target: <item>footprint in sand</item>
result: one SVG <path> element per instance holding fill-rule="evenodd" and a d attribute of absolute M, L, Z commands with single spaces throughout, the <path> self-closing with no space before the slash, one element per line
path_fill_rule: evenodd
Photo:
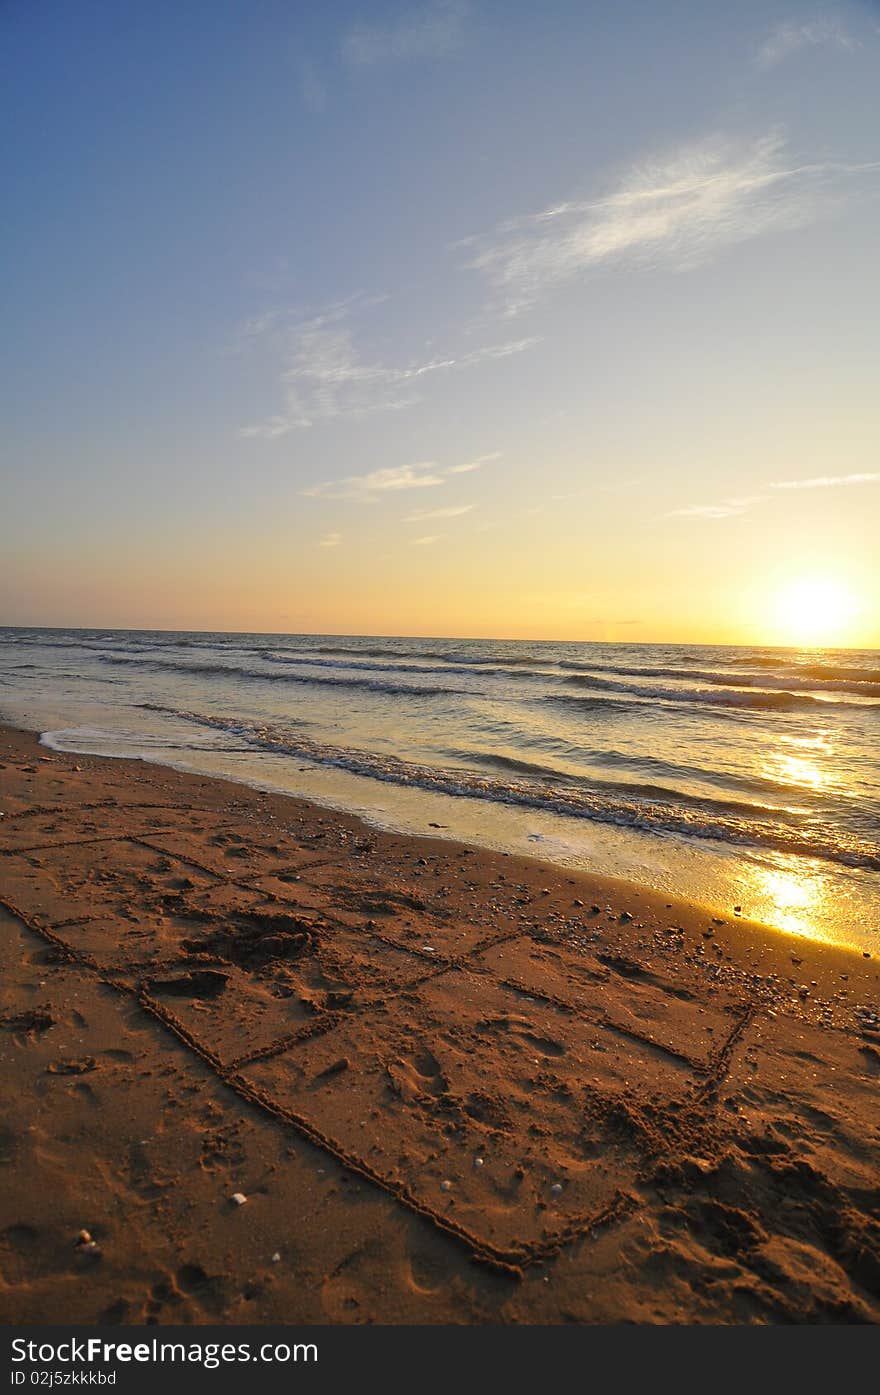
<path fill-rule="evenodd" d="M 405 1100 L 441 1096 L 449 1090 L 448 1081 L 439 1063 L 431 1051 L 421 1046 L 413 1052 L 404 1054 L 387 1064 L 386 1068 L 393 1090 Z"/>
<path fill-rule="evenodd" d="M 153 1284 L 145 1297 L 142 1320 L 151 1325 L 170 1320 L 164 1315 L 170 1310 L 174 1321 L 191 1321 L 194 1313 L 200 1310 L 215 1318 L 222 1314 L 226 1298 L 226 1284 L 220 1276 L 210 1276 L 198 1263 L 184 1263 L 174 1274 L 166 1273 Z"/>
<path fill-rule="evenodd" d="M 53 1075 L 64 1076 L 74 1076 L 89 1073 L 97 1069 L 98 1065 L 96 1058 L 91 1056 L 87 1056 L 79 1058 L 61 1058 L 46 1065 L 46 1072 Z"/>
<path fill-rule="evenodd" d="M 7 1225 L 0 1233 L 0 1274 L 5 1285 L 13 1286 L 31 1283 L 55 1270 L 53 1259 L 46 1255 L 45 1238 L 37 1228 L 27 1223 L 20 1222 Z"/>
<path fill-rule="evenodd" d="M 433 1296 L 447 1287 L 451 1276 L 451 1266 L 435 1253 L 429 1244 L 414 1240 L 408 1246 L 407 1253 L 403 1256 L 402 1263 L 405 1284 L 412 1292 L 427 1297 Z"/>
<path fill-rule="evenodd" d="M 227 1295 L 227 1284 L 223 1277 L 209 1275 L 200 1264 L 190 1262 L 182 1265 L 176 1272 L 176 1284 L 179 1289 L 208 1312 L 216 1316 L 223 1312 Z"/>
<path fill-rule="evenodd" d="M 8 1225 L 2 1232 L 2 1242 L 16 1249 L 26 1248 L 33 1244 L 38 1238 L 38 1232 L 35 1227 L 25 1223 Z"/>
<path fill-rule="evenodd" d="M 566 1049 L 560 1042 L 534 1032 L 528 1019 L 514 1016 L 507 1016 L 487 1020 L 478 1025 L 478 1031 L 506 1034 L 518 1039 L 529 1047 L 548 1057 L 557 1058 L 566 1055 Z"/>
<path fill-rule="evenodd" d="M 130 1320 L 131 1310 L 131 1303 L 125 1297 L 114 1300 L 99 1316 L 98 1322 L 107 1325 L 121 1325 L 126 1323 Z"/>
<path fill-rule="evenodd" d="M 0 1014 L 0 1026 L 20 1036 L 30 1039 L 46 1031 L 56 1024 L 56 1020 L 47 1005 L 29 1008 L 19 1013 Z"/>
<path fill-rule="evenodd" d="M 147 980 L 146 985 L 147 991 L 160 996 L 173 996 L 191 999 L 210 999 L 219 996 L 226 988 L 229 978 L 229 974 L 213 969 L 194 970 L 174 978 Z"/>

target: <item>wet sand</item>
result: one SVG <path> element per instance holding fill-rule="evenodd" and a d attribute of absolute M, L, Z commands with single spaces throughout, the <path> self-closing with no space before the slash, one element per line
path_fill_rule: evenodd
<path fill-rule="evenodd" d="M 49 753 L 30 735 L 0 728 L 0 1089 L 0 1321 L 10 1322 L 585 1323 L 873 1322 L 880 1318 L 880 1175 L 876 1097 L 880 1065 L 877 960 L 815 944 L 629 887 L 439 839 L 389 835 L 305 802 L 137 762 Z"/>

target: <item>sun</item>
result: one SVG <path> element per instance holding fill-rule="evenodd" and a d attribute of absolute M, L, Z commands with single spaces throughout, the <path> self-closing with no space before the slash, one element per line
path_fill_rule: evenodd
<path fill-rule="evenodd" d="M 842 642 L 856 611 L 854 599 L 847 587 L 835 579 L 818 577 L 804 577 L 790 581 L 781 588 L 776 599 L 776 618 L 783 642 L 811 646 L 831 645 Z"/>

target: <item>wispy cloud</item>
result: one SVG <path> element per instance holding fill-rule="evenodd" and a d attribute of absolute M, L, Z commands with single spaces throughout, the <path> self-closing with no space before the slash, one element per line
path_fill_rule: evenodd
<path fill-rule="evenodd" d="M 758 66 L 765 69 L 774 67 L 804 48 L 828 47 L 840 50 L 851 51 L 861 46 L 859 41 L 852 38 L 837 19 L 819 16 L 808 22 L 800 23 L 785 23 L 776 27 L 763 42 L 757 52 L 755 59 Z"/>
<path fill-rule="evenodd" d="M 342 58 L 352 67 L 369 67 L 393 62 L 446 57 L 458 50 L 463 42 L 469 6 L 464 0 L 436 0 L 419 7 L 410 7 L 393 22 L 385 26 L 362 23 L 347 32 L 342 42 Z"/>
<path fill-rule="evenodd" d="M 719 520 L 742 515 L 755 504 L 762 501 L 763 496 L 756 495 L 739 498 L 727 499 L 715 504 L 701 504 L 691 505 L 671 510 L 663 516 L 669 518 L 678 517 L 699 520 Z"/>
<path fill-rule="evenodd" d="M 306 497 L 375 502 L 378 498 L 414 489 L 434 488 L 444 485 L 449 477 L 477 469 L 485 462 L 500 458 L 500 452 L 492 452 L 466 464 L 442 467 L 432 460 L 384 467 L 359 475 L 351 475 L 309 486 L 301 492 Z M 414 522 L 430 518 L 451 517 L 470 512 L 476 505 L 465 504 L 412 513 L 403 521 Z"/>
<path fill-rule="evenodd" d="M 346 321 L 355 305 L 359 308 L 376 304 L 377 300 L 344 301 L 305 321 L 280 329 L 282 409 L 268 418 L 240 429 L 241 436 L 274 439 L 321 421 L 346 416 L 358 417 L 410 407 L 420 400 L 421 383 L 434 374 L 456 371 L 519 354 L 539 342 L 534 336 L 487 345 L 469 351 L 396 366 L 369 360 L 357 347 L 351 326 Z M 267 312 L 250 321 L 250 338 L 273 331 L 278 339 L 280 312 Z"/>
<path fill-rule="evenodd" d="M 717 138 L 685 147 L 664 159 L 638 165 L 626 172 L 609 195 L 595 200 L 565 202 L 505 224 L 486 236 L 466 239 L 464 245 L 474 248 L 469 267 L 484 273 L 510 314 L 527 307 L 549 292 L 603 264 L 666 265 L 677 271 L 708 261 L 719 249 L 777 230 L 801 226 L 818 216 L 832 202 L 835 187 L 855 175 L 877 174 L 880 164 L 849 165 L 831 162 L 800 162 L 786 156 L 785 141 L 776 133 L 744 145 Z"/>
<path fill-rule="evenodd" d="M 756 505 L 767 502 L 770 496 L 760 493 L 742 497 L 725 499 L 717 503 L 689 505 L 669 511 L 663 516 L 667 518 L 683 518 L 709 520 L 719 520 L 742 515 Z M 880 472 L 862 472 L 838 476 L 819 476 L 796 480 L 768 482 L 764 488 L 773 491 L 809 491 L 880 483 Z"/>
<path fill-rule="evenodd" d="M 406 516 L 402 521 L 408 524 L 417 523 L 435 519 L 447 519 L 462 516 L 470 512 L 475 508 L 475 504 L 468 504 L 455 506 L 443 507 L 436 509 L 415 511 Z"/>
<path fill-rule="evenodd" d="M 445 479 L 432 462 L 420 462 L 392 467 L 385 467 L 360 475 L 350 475 L 337 480 L 324 482 L 307 488 L 301 492 L 307 497 L 339 499 L 351 499 L 369 502 L 382 495 L 407 490 L 441 486 Z"/>
<path fill-rule="evenodd" d="M 411 540 L 410 546 L 427 546 L 432 545 L 440 540 L 441 535 L 428 535 Z"/>
<path fill-rule="evenodd" d="M 301 330 L 325 328 L 343 322 L 357 312 L 363 312 L 381 304 L 389 298 L 386 294 L 371 294 L 357 292 L 326 305 L 317 311 L 282 303 L 268 306 L 248 317 L 236 327 L 226 350 L 230 352 L 270 347 L 273 352 L 281 354 L 288 350 Z"/>
<path fill-rule="evenodd" d="M 281 313 L 278 309 L 272 308 L 249 317 L 239 328 L 236 337 L 235 345 L 240 345 L 245 342 L 259 339 L 269 332 L 277 323 Z"/>
<path fill-rule="evenodd" d="M 855 473 L 841 476 L 821 476 L 797 480 L 771 482 L 768 487 L 774 490 L 805 490 L 822 489 L 876 483 L 880 482 L 880 473 Z"/>
<path fill-rule="evenodd" d="M 482 455 L 470 461 L 465 462 L 449 467 L 447 473 L 453 475 L 470 473 L 481 469 L 484 465 L 500 458 L 501 452 L 496 451 Z"/>
<path fill-rule="evenodd" d="M 342 541 L 342 534 L 338 532 L 328 532 L 322 536 L 319 542 L 319 546 L 323 548 L 334 548 L 340 545 Z"/>

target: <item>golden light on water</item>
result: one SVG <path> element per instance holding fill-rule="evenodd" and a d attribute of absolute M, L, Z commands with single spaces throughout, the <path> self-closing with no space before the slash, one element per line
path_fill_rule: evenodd
<path fill-rule="evenodd" d="M 771 778 L 782 782 L 797 789 L 820 790 L 830 785 L 830 775 L 818 764 L 817 755 L 831 753 L 832 747 L 825 738 L 794 738 L 782 737 L 780 747 L 771 751 L 764 767 L 764 773 Z"/>
<path fill-rule="evenodd" d="M 781 930 L 818 939 L 826 938 L 820 927 L 823 893 L 821 877 L 799 870 L 762 868 L 753 872 L 753 889 L 756 901 L 760 907 L 760 918 Z"/>
<path fill-rule="evenodd" d="M 777 624 L 782 642 L 811 646 L 832 645 L 844 642 L 857 610 L 854 596 L 844 584 L 834 578 L 820 577 L 802 577 L 784 584 L 776 597 L 775 608 Z"/>

